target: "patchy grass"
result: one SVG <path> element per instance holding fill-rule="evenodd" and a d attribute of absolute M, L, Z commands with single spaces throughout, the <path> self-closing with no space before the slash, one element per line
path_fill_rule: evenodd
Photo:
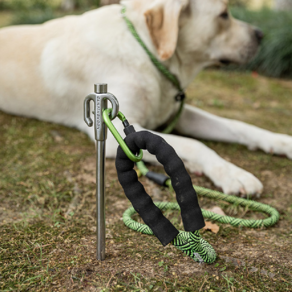
<path fill-rule="evenodd" d="M 61 126 L 21 117 L 0 113 L 0 231 L 1 235 L 0 250 L 0 291 L 234 291 L 292 291 L 292 285 L 292 190 L 292 162 L 285 158 L 267 155 L 259 151 L 251 152 L 241 145 L 210 142 L 204 142 L 226 159 L 252 172 L 264 182 L 265 190 L 259 201 L 275 206 L 281 214 L 281 220 L 274 228 L 255 230 L 221 225 L 218 235 L 206 231 L 202 234 L 216 249 L 219 257 L 213 265 L 198 264 L 172 246 L 162 247 L 155 237 L 139 234 L 125 227 L 121 219 L 123 212 L 129 205 L 118 182 L 113 160 L 107 160 L 106 195 L 106 261 L 98 262 L 95 258 L 95 163 L 94 146 L 84 133 Z M 292 101 L 291 97 L 292 83 L 288 81 L 270 79 L 254 75 L 216 71 L 206 71 L 199 76 L 188 89 L 189 103 L 219 115 L 239 119 L 275 131 L 292 135 L 291 120 Z M 143 185 L 156 201 L 167 200 L 174 201 L 175 197 L 173 193 L 142 178 Z M 200 198 L 201 207 L 220 205 L 226 213 L 242 217 L 244 210 L 233 208 L 224 204 Z M 205 177 L 198 177 L 191 173 L 194 184 L 214 189 L 213 184 Z M 177 213 L 168 212 L 168 217 L 172 219 L 177 227 L 182 228 L 181 221 Z M 152 165 L 151 170 L 162 172 L 162 168 Z M 245 215 L 260 218 L 262 214 L 254 214 L 249 212 Z"/>

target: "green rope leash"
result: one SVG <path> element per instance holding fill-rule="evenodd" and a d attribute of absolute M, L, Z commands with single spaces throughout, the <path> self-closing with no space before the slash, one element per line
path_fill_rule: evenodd
<path fill-rule="evenodd" d="M 218 200 L 222 200 L 235 205 L 249 208 L 250 210 L 264 212 L 270 215 L 270 217 L 262 220 L 241 219 L 228 216 L 224 216 L 202 209 L 202 213 L 204 217 L 222 223 L 240 227 L 259 228 L 273 226 L 279 219 L 279 214 L 276 209 L 265 204 L 228 195 L 201 187 L 195 185 L 194 187 L 198 195 Z M 205 240 L 201 237 L 199 231 L 192 232 L 181 231 L 172 242 L 174 246 L 198 262 L 213 263 L 216 259 L 216 253 L 212 246 Z M 163 132 L 167 134 L 171 133 L 179 119 L 183 109 L 185 96 L 184 92 L 181 87 L 178 78 L 167 69 L 150 51 L 140 37 L 131 21 L 126 16 L 126 7 L 123 7 L 121 13 L 130 31 L 148 55 L 154 66 L 180 91 L 175 98 L 181 102 L 179 109 L 174 118 Z M 123 220 L 126 226 L 134 230 L 144 234 L 153 235 L 152 231 L 147 225 L 137 222 L 131 218 L 136 212 L 134 208 L 130 207 L 123 213 Z M 177 203 L 163 202 L 156 202 L 155 205 L 162 210 L 175 210 L 179 211 L 180 207 Z M 146 167 L 144 163 L 141 161 L 136 164 L 142 175 L 146 175 L 149 170 Z M 171 185 L 171 182 L 169 178 L 165 183 L 170 189 Z"/>
<path fill-rule="evenodd" d="M 202 209 L 202 213 L 205 218 L 234 226 L 241 226 L 253 228 L 259 228 L 273 226 L 279 219 L 279 214 L 277 210 L 268 205 L 224 194 L 220 192 L 211 190 L 197 186 L 193 186 L 197 194 L 211 199 L 222 200 L 235 205 L 249 208 L 250 210 L 264 212 L 270 214 L 270 217 L 262 220 L 241 219 L 228 216 L 224 216 Z M 191 232 L 179 231 L 179 233 L 171 243 L 196 261 L 210 263 L 214 262 L 216 258 L 216 253 L 210 244 L 200 237 L 199 231 Z M 151 235 L 154 233 L 147 225 L 139 223 L 132 219 L 131 216 L 136 213 L 135 209 L 131 207 L 124 212 L 123 216 L 123 220 L 126 226 L 136 231 Z M 121 146 L 130 160 L 139 161 L 142 157 L 141 152 L 140 154 L 141 158 L 131 155 L 127 154 L 127 152 L 131 152 L 125 143 L 121 144 L 122 139 L 109 118 L 112 109 L 108 109 L 103 112 L 104 121 L 107 125 L 114 136 L 121 145 Z M 175 210 L 179 211 L 180 207 L 177 203 L 163 202 L 155 202 L 157 207 L 162 210 Z M 128 134 L 131 127 L 122 113 L 118 113 L 118 117 L 123 123 Z M 146 175 L 149 171 L 143 162 L 141 161 L 136 164 L 142 175 Z M 166 178 L 165 185 L 171 188 L 171 180 Z M 134 127 L 132 130 L 135 132 Z"/>
<path fill-rule="evenodd" d="M 206 210 L 202 209 L 203 216 L 211 220 L 217 221 L 224 224 L 229 224 L 236 227 L 261 228 L 265 227 L 269 227 L 277 223 L 279 219 L 279 212 L 274 208 L 266 204 L 261 203 L 251 200 L 240 198 L 235 196 L 227 195 L 223 193 L 205 188 L 199 186 L 193 185 L 194 188 L 198 195 L 212 199 L 224 201 L 234 205 L 248 208 L 253 211 L 263 212 L 269 214 L 270 217 L 262 220 L 240 219 L 232 217 L 220 215 Z M 172 210 L 180 210 L 180 209 L 177 203 L 162 203 L 161 206 L 159 202 L 158 208 L 162 207 L 161 211 L 162 210 L 166 210 L 166 208 Z M 149 171 L 142 161 L 136 163 L 137 167 L 143 176 L 146 176 L 147 172 Z M 171 181 L 172 180 L 168 179 L 165 184 L 170 188 L 171 186 Z"/>
<path fill-rule="evenodd" d="M 202 213 L 205 218 L 225 224 L 229 224 L 236 227 L 261 228 L 265 227 L 269 227 L 277 223 L 280 215 L 276 209 L 270 206 L 265 204 L 228 195 L 222 193 L 197 186 L 193 186 L 198 195 L 212 199 L 221 200 L 231 203 L 237 206 L 246 207 L 253 211 L 263 212 L 269 214 L 270 217 L 262 220 L 244 219 L 221 215 L 202 209 Z M 124 222 L 126 226 L 136 231 L 147 234 L 152 235 L 154 234 L 147 225 L 137 222 L 131 218 L 136 212 L 134 208 L 130 207 L 124 212 L 123 217 Z M 155 202 L 155 204 L 160 210 L 164 211 L 169 210 L 173 210 L 180 211 L 180 207 L 177 203 L 167 202 Z"/>
<path fill-rule="evenodd" d="M 198 195 L 212 199 L 222 200 L 237 206 L 247 207 L 253 211 L 264 212 L 270 215 L 270 217 L 262 220 L 243 219 L 227 216 L 220 215 L 213 212 L 202 209 L 202 213 L 205 218 L 238 227 L 258 228 L 269 227 L 277 223 L 280 216 L 278 211 L 274 208 L 268 205 L 261 203 L 224 194 L 220 192 L 193 185 Z M 216 259 L 216 253 L 212 246 L 205 240 L 201 237 L 199 231 L 191 232 L 179 231 L 178 236 L 173 240 L 172 244 L 192 258 L 196 261 L 199 262 L 213 263 Z M 133 230 L 144 234 L 153 235 L 152 230 L 147 225 L 137 222 L 131 218 L 136 212 L 134 208 L 130 207 L 123 213 L 123 223 L 129 228 Z M 161 211 L 172 210 L 180 211 L 179 203 L 167 202 L 155 202 L 155 204 Z M 137 165 L 138 169 L 144 174 L 146 168 L 143 162 L 139 162 Z M 166 184 L 170 187 L 171 183 L 169 179 Z"/>

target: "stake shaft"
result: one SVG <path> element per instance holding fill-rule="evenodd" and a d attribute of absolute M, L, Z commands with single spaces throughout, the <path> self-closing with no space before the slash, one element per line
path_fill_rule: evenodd
<path fill-rule="evenodd" d="M 114 119 L 117 115 L 119 111 L 119 103 L 115 96 L 107 92 L 107 84 L 95 84 L 94 89 L 95 92 L 87 96 L 84 101 L 84 122 L 90 127 L 94 125 L 96 145 L 96 208 L 97 230 L 97 251 L 96 255 L 97 259 L 101 261 L 105 260 L 105 189 L 105 155 L 107 132 L 107 127 L 103 120 L 103 110 L 107 109 L 107 100 L 109 100 L 112 105 L 111 118 Z M 94 121 L 91 119 L 90 101 L 94 102 Z"/>
<path fill-rule="evenodd" d="M 104 196 L 105 192 L 105 159 L 106 141 L 96 141 L 96 197 L 97 219 L 97 259 L 101 261 L 105 259 L 105 200 Z"/>

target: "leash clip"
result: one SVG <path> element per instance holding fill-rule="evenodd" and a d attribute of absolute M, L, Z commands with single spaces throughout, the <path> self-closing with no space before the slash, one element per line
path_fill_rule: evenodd
<path fill-rule="evenodd" d="M 118 143 L 129 159 L 133 161 L 134 162 L 138 162 L 142 160 L 143 156 L 143 152 L 140 148 L 139 155 L 137 156 L 132 153 L 123 139 L 113 124 L 111 119 L 110 117 L 112 112 L 112 108 L 108 108 L 110 109 L 104 109 L 103 112 L 103 118 L 104 122 L 115 138 Z M 125 116 L 120 112 L 119 113 L 118 111 L 117 116 L 122 122 L 125 128 L 124 131 L 126 135 L 135 132 L 135 131 L 134 127 L 130 125 Z"/>

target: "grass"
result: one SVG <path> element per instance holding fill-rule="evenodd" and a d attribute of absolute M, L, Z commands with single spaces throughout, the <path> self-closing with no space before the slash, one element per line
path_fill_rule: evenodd
<path fill-rule="evenodd" d="M 28 1 L 16 0 L 3 2 L 2 7 L 1 6 L 1 0 L 0 1 L 0 27 L 11 25 L 32 24 L 41 24 L 49 20 L 60 17 L 70 14 L 81 14 L 88 10 L 93 9 L 99 7 L 99 0 L 85 0 L 75 1 L 76 5 L 74 11 L 61 11 L 60 6 L 61 0 L 58 4 L 58 1 L 54 1 L 32 0 Z"/>
<path fill-rule="evenodd" d="M 31 24 L 41 24 L 49 20 L 59 17 L 63 16 L 62 13 L 57 13 L 50 9 L 45 9 L 43 10 L 28 10 L 24 11 L 16 12 L 13 17 L 10 24 L 12 25 Z"/>
<path fill-rule="evenodd" d="M 281 77 L 292 78 L 292 49 L 291 45 L 292 39 L 292 30 L 290 29 L 292 25 L 292 14 L 288 11 L 275 11 L 265 8 L 259 11 L 250 11 L 246 9 L 233 7 L 232 11 L 234 16 L 239 19 L 252 24 L 258 27 L 263 31 L 265 36 L 264 38 L 258 54 L 250 63 L 239 68 L 242 70 L 250 70 L 257 71 L 263 74 L 274 77 Z M 231 70 L 237 67 L 231 66 Z"/>
<path fill-rule="evenodd" d="M 291 253 L 292 249 L 292 195 L 291 188 L 292 162 L 284 158 L 268 155 L 259 151 L 251 152 L 241 145 L 210 142 L 204 142 L 226 159 L 252 172 L 264 183 L 265 189 L 259 201 L 275 206 L 281 214 L 281 220 L 276 226 L 268 229 L 253 230 L 221 225 L 218 235 L 205 231 L 203 235 L 216 249 L 219 257 L 213 265 L 198 264 L 171 246 L 163 248 L 155 237 L 139 234 L 126 228 L 120 218 L 129 204 L 118 182 L 113 160 L 106 160 L 107 175 L 106 180 L 106 259 L 103 263 L 95 260 L 96 237 L 95 232 L 95 163 L 94 146 L 86 135 L 74 129 L 31 119 L 0 113 L 0 202 L 0 264 L 0 291 L 213 291 L 292 291 Z M 188 88 L 188 103 L 222 116 L 239 119 L 275 131 L 292 135 L 291 122 L 291 82 L 242 73 L 233 73 L 221 71 L 205 71 Z M 174 200 L 174 194 L 142 178 L 146 190 L 157 200 Z M 219 205 L 229 214 L 243 215 L 246 211 L 216 202 L 200 198 L 200 206 L 205 207 Z M 208 179 L 190 174 L 194 184 L 216 189 Z M 178 214 L 169 212 L 169 216 L 180 229 L 182 225 Z M 248 217 L 261 218 L 261 214 L 246 212 Z M 161 167 L 150 166 L 151 170 L 163 172 Z"/>

